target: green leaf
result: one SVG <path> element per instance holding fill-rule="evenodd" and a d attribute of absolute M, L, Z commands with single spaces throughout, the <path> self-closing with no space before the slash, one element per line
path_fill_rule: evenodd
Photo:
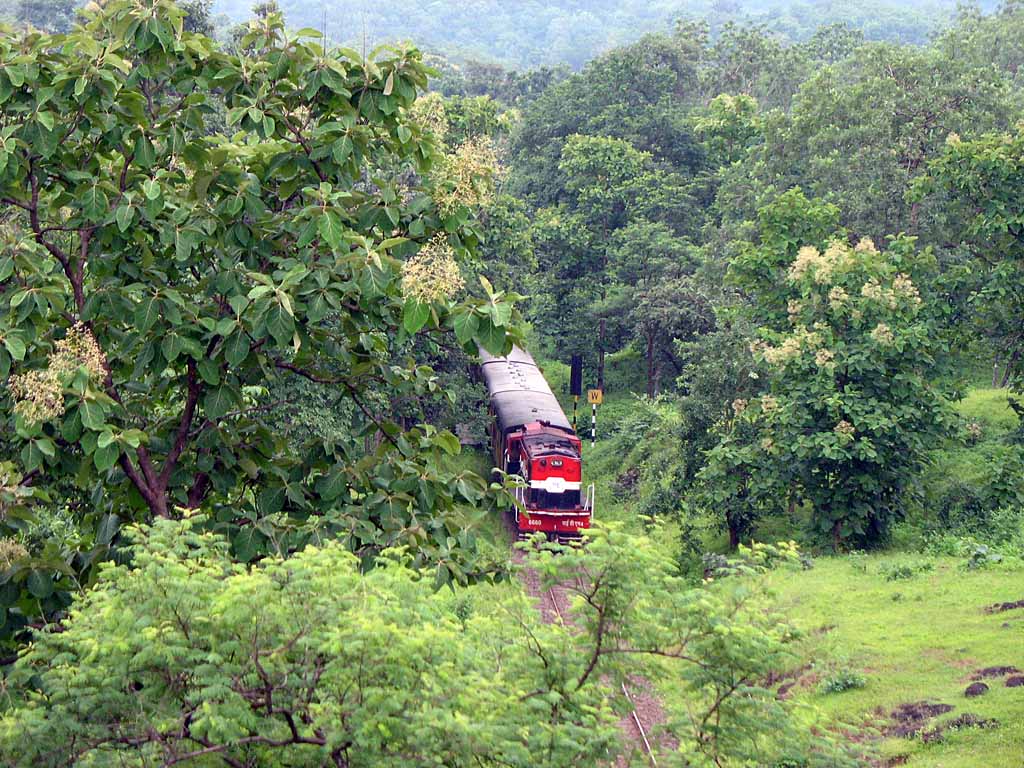
<path fill-rule="evenodd" d="M 108 513 L 99 522 L 95 535 L 96 543 L 103 546 L 107 546 L 112 542 L 118 531 L 120 526 L 120 519 L 116 514 Z"/>
<path fill-rule="evenodd" d="M 438 444 L 444 451 L 450 455 L 458 455 L 461 451 L 461 445 L 458 438 L 450 432 L 446 431 L 441 431 L 434 439 L 436 444 Z"/>
<path fill-rule="evenodd" d="M 134 161 L 143 168 L 148 169 L 154 164 L 156 159 L 154 147 L 144 134 L 140 134 L 136 139 L 134 147 Z"/>
<path fill-rule="evenodd" d="M 160 305 L 157 297 L 147 297 L 142 300 L 136 308 L 134 316 L 134 323 L 136 328 L 140 333 L 144 333 L 153 327 L 160 315 Z"/>
<path fill-rule="evenodd" d="M 175 230 L 175 256 L 180 261 L 187 261 L 194 245 L 194 234 L 186 230 Z"/>
<path fill-rule="evenodd" d="M 91 220 L 99 220 L 105 217 L 108 212 L 109 202 L 107 196 L 97 183 L 89 187 L 82 196 L 83 214 Z"/>
<path fill-rule="evenodd" d="M 26 347 L 25 343 L 20 336 L 9 335 L 4 337 L 3 342 L 4 346 L 7 350 L 13 359 L 19 361 L 23 360 L 26 352 Z"/>
<path fill-rule="evenodd" d="M 260 492 L 257 498 L 257 504 L 260 514 L 265 516 L 276 514 L 282 510 L 285 498 L 285 488 L 281 486 L 267 488 Z"/>
<path fill-rule="evenodd" d="M 247 335 L 240 329 L 233 333 L 225 340 L 223 349 L 225 358 L 231 365 L 239 365 L 244 362 L 248 355 L 250 350 L 250 343 Z"/>
<path fill-rule="evenodd" d="M 488 310 L 493 323 L 497 326 L 506 326 L 511 319 L 513 306 L 510 302 L 493 302 L 488 306 Z"/>
<path fill-rule="evenodd" d="M 454 316 L 453 324 L 456 337 L 460 344 L 464 344 L 471 340 L 477 331 L 479 324 L 479 320 L 477 315 L 471 311 L 466 311 Z"/>
<path fill-rule="evenodd" d="M 332 156 L 339 165 L 344 164 L 347 159 L 352 155 L 354 148 L 351 138 L 347 136 L 343 136 L 332 144 Z"/>
<path fill-rule="evenodd" d="M 420 330 L 426 323 L 430 316 L 430 310 L 429 305 L 420 302 L 414 299 L 410 299 L 405 302 L 403 313 L 403 325 L 406 331 L 410 334 L 414 334 Z"/>
<path fill-rule="evenodd" d="M 273 304 L 268 310 L 266 318 L 267 329 L 279 345 L 284 346 L 288 344 L 291 340 L 294 329 L 294 322 L 292 318 L 280 304 Z"/>
<path fill-rule="evenodd" d="M 316 484 L 316 491 L 323 499 L 329 501 L 338 497 L 346 490 L 347 486 L 346 475 L 339 467 L 333 467 L 330 472 L 319 479 Z"/>
<path fill-rule="evenodd" d="M 37 598 L 42 599 L 48 598 L 53 594 L 54 586 L 52 576 L 48 571 L 34 570 L 28 574 L 26 585 L 30 593 Z"/>
<path fill-rule="evenodd" d="M 203 402 L 204 411 L 209 419 L 218 419 L 230 412 L 235 402 L 234 394 L 230 388 L 226 386 L 221 386 L 208 392 Z"/>
<path fill-rule="evenodd" d="M 161 344 L 161 351 L 168 363 L 173 362 L 181 352 L 184 346 L 181 338 L 177 334 L 171 333 L 165 336 Z"/>
<path fill-rule="evenodd" d="M 115 220 L 120 232 L 124 233 L 129 227 L 134 217 L 134 209 L 131 205 L 123 204 L 116 209 L 115 216 Z"/>
<path fill-rule="evenodd" d="M 497 327 L 488 319 L 483 322 L 480 327 L 476 337 L 486 350 L 494 355 L 502 355 L 505 351 L 505 346 L 506 336 L 504 327 Z"/>
<path fill-rule="evenodd" d="M 265 537 L 257 530 L 253 527 L 249 526 L 244 528 L 236 534 L 232 541 L 232 547 L 236 558 L 242 562 L 250 562 L 260 553 L 264 546 L 265 542 Z"/>
<path fill-rule="evenodd" d="M 321 236 L 328 245 L 335 250 L 339 249 L 343 239 L 343 229 L 341 221 L 338 215 L 333 211 L 327 211 L 319 218 L 318 230 Z"/>
<path fill-rule="evenodd" d="M 79 413 L 82 424 L 85 428 L 94 431 L 102 431 L 105 424 L 105 413 L 102 405 L 93 401 L 83 401 L 79 407 Z"/>
<path fill-rule="evenodd" d="M 201 377 L 206 384 L 212 385 L 216 385 L 220 383 L 220 367 L 217 361 L 203 358 L 197 362 L 197 369 Z"/>
<path fill-rule="evenodd" d="M 112 468 L 117 461 L 120 455 L 120 448 L 116 443 L 112 443 L 104 447 L 98 447 L 93 456 L 93 461 L 96 468 L 99 472 L 105 472 Z"/>

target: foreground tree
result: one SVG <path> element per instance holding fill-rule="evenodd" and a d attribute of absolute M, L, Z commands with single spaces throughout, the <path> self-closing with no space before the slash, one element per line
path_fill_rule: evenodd
<path fill-rule="evenodd" d="M 396 354 L 416 332 L 453 344 L 503 351 L 514 315 L 510 296 L 481 287 L 459 304 L 463 281 L 457 261 L 470 255 L 480 238 L 458 184 L 431 173 L 436 145 L 408 114 L 428 75 L 415 49 L 388 49 L 370 60 L 286 36 L 279 14 L 254 21 L 236 57 L 184 28 L 184 11 L 166 0 L 139 3 L 111 2 L 61 41 L 41 34 L 0 34 L 0 196 L 9 219 L 0 234 L 0 376 L 9 381 L 2 391 L 2 454 L 19 457 L 24 484 L 53 490 L 86 523 L 173 516 L 177 507 L 212 509 L 243 561 L 267 550 L 288 551 L 312 537 L 342 536 L 355 551 L 371 553 L 402 542 L 439 567 L 439 579 L 464 579 L 464 510 L 481 502 L 487 485 L 472 474 L 447 472 L 442 456 L 459 451 L 455 437 L 424 426 L 405 431 L 385 419 L 388 398 L 438 396 L 432 371 Z M 352 428 L 345 435 L 281 429 L 278 420 L 299 378 L 325 385 L 351 404 Z M 207 119 L 225 112 L 231 136 L 213 133 Z"/>
<path fill-rule="evenodd" d="M 78 603 L 64 633 L 42 633 L 14 671 L 14 681 L 35 683 L 0 719 L 0 757 L 10 766 L 62 766 L 74 761 L 97 766 L 193 765 L 386 766 L 561 766 L 610 764 L 618 751 L 611 684 L 624 672 L 657 666 L 676 677 L 692 708 L 668 724 L 680 751 L 661 757 L 670 765 L 752 764 L 800 758 L 802 764 L 847 765 L 839 756 L 831 763 L 782 702 L 758 682 L 788 662 L 791 628 L 765 602 L 763 589 L 749 579 L 773 560 L 793 558 L 787 550 L 756 549 L 737 565 L 743 576 L 696 588 L 685 583 L 650 541 L 611 531 L 596 531 L 586 549 L 533 552 L 529 563 L 548 579 L 574 583 L 573 626 L 543 623 L 523 596 L 482 587 L 439 595 L 397 556 L 364 576 L 355 557 L 336 544 L 307 549 L 286 560 L 269 558 L 250 569 L 233 563 L 225 540 L 188 520 L 160 520 L 151 528 L 133 532 L 132 566 L 107 566 L 98 586 Z"/>

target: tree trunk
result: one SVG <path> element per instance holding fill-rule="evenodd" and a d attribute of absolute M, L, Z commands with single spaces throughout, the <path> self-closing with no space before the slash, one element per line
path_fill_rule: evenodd
<path fill-rule="evenodd" d="M 834 523 L 832 532 L 833 536 L 833 549 L 835 554 L 840 553 L 841 539 L 841 522 L 838 520 Z"/>
<path fill-rule="evenodd" d="M 741 538 L 741 534 L 738 523 L 732 517 L 727 517 L 729 538 L 729 547 L 730 551 L 735 551 L 739 546 Z"/>
<path fill-rule="evenodd" d="M 647 361 L 647 395 L 652 398 L 655 395 L 656 381 L 656 373 L 654 359 L 654 339 L 653 334 L 649 334 L 647 340 L 647 347 L 646 351 Z"/>
<path fill-rule="evenodd" d="M 1006 364 L 1003 374 L 999 384 L 999 388 L 1006 388 L 1010 383 L 1014 369 L 1020 357 L 1020 349 L 1018 348 L 1013 354 L 1010 359 Z"/>

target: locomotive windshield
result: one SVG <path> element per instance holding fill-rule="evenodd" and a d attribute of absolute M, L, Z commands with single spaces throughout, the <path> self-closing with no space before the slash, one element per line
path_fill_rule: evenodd
<path fill-rule="evenodd" d="M 530 455 L 552 454 L 578 457 L 579 453 L 576 447 L 569 439 L 550 434 L 542 434 L 534 436 L 528 436 L 523 439 L 523 445 Z"/>

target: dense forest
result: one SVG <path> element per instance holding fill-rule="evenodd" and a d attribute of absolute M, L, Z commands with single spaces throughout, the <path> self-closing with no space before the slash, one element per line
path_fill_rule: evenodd
<path fill-rule="evenodd" d="M 0 0 L 0 138 L 0 763 L 15 766 L 562 766 L 647 764 L 621 726 L 637 710 L 625 686 L 642 686 L 659 705 L 652 743 L 659 765 L 743 768 L 879 766 L 1018 766 L 1024 750 L 1024 622 L 1024 2 L 989 7 L 856 2 L 591 3 L 235 5 L 165 0 Z M 507 355 L 515 343 L 530 349 L 568 410 L 568 360 L 582 355 L 586 387 L 603 390 L 597 446 L 584 446 L 584 473 L 598 488 L 594 527 L 581 546 L 512 542 L 503 520 L 521 480 L 492 471 L 487 398 L 476 371 L 480 351 Z M 537 609 L 538 589 L 569 593 L 565 608 Z"/>
<path fill-rule="evenodd" d="M 363 0 L 342 0 L 315 5 L 290 1 L 280 4 L 288 23 L 320 29 L 327 18 L 329 37 L 344 44 L 377 43 L 411 39 L 428 50 L 520 68 L 565 64 L 576 68 L 609 49 L 635 41 L 642 33 L 669 31 L 678 20 L 706 19 L 715 31 L 728 22 L 760 25 L 790 41 L 806 40 L 819 26 L 843 22 L 863 32 L 868 39 L 922 43 L 953 16 L 957 4 L 943 0 L 912 4 L 881 0 L 847 3 L 826 1 L 793 3 L 776 0 L 681 2 L 677 0 L 657 0 L 653 2 L 596 0 L 543 2 L 522 2 L 410 3 L 397 0 L 370 3 Z M 250 9 L 240 0 L 224 0 L 213 7 L 235 21 L 243 19 Z"/>

